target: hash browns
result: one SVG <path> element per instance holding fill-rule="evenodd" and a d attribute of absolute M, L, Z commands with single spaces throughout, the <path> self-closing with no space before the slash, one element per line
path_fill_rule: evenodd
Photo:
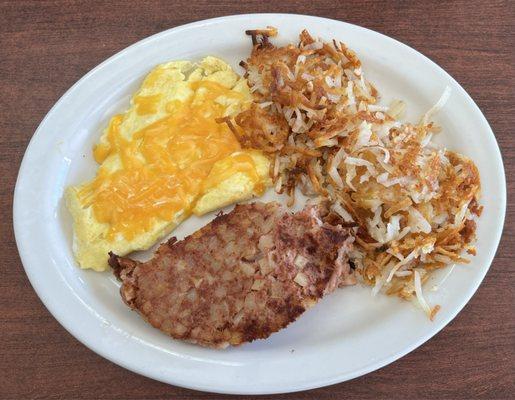
<path fill-rule="evenodd" d="M 430 119 L 443 106 L 450 94 L 447 88 L 440 100 L 415 124 L 400 122 L 405 104 L 398 100 L 387 106 L 378 105 L 379 92 L 366 78 L 358 56 L 344 44 L 335 40 L 327 42 L 314 38 L 305 30 L 300 33 L 298 43 L 275 47 L 268 38 L 278 34 L 274 28 L 251 31 L 253 45 L 250 57 L 242 63 L 254 100 L 250 108 L 236 116 L 232 128 L 244 146 L 262 149 L 272 157 L 271 175 L 277 192 L 289 194 L 292 205 L 296 186 L 307 196 L 319 196 L 330 201 L 333 209 L 347 221 L 357 223 L 359 228 L 351 258 L 364 282 L 373 286 L 373 293 L 383 292 L 410 299 L 414 296 L 432 319 L 437 309 L 429 306 L 422 295 L 421 285 L 433 270 L 455 263 L 469 262 L 461 253 L 475 254 L 474 242 L 477 217 L 481 214 L 479 173 L 474 163 L 466 157 L 435 145 L 430 139 L 441 131 Z"/>

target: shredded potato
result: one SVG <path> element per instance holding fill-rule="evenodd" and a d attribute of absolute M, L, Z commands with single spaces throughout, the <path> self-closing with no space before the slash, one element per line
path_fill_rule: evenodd
<path fill-rule="evenodd" d="M 462 155 L 436 146 L 430 139 L 441 130 L 429 120 L 444 104 L 451 92 L 447 88 L 441 99 L 423 116 L 418 124 L 403 123 L 399 119 L 406 106 L 402 101 L 394 101 L 390 107 L 378 105 L 378 90 L 365 79 L 360 61 L 354 52 L 336 40 L 329 43 L 313 38 L 306 30 L 301 32 L 299 44 L 276 47 L 268 40 L 278 32 L 273 27 L 264 30 L 248 31 L 253 38 L 253 48 L 250 58 L 242 63 L 254 100 L 250 109 L 239 114 L 230 125 L 244 146 L 262 149 L 272 156 L 271 174 L 276 192 L 293 195 L 296 187 L 309 196 L 320 196 L 331 201 L 335 212 L 348 223 L 358 225 L 356 243 L 351 260 L 363 281 L 373 287 L 373 294 L 381 292 L 407 299 L 415 298 L 428 315 L 433 318 L 440 306 L 431 308 L 422 295 L 422 285 L 433 271 L 451 264 L 469 262 L 461 255 L 464 250 L 474 255 L 475 220 L 481 213 L 482 207 L 478 205 L 480 182 L 478 170 L 472 161 Z"/>

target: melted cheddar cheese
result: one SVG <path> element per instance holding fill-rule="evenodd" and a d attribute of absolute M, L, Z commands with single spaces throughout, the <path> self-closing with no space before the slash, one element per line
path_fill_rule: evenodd
<path fill-rule="evenodd" d="M 179 76 L 176 70 L 164 71 L 176 81 L 166 92 L 158 90 L 164 79 L 162 65 L 151 72 L 132 101 L 129 112 L 112 117 L 99 143 L 94 147 L 93 156 L 100 166 L 94 180 L 68 190 L 68 205 L 74 217 L 75 229 L 74 251 L 81 267 L 105 270 L 108 250 L 122 254 L 148 247 L 193 212 L 198 215 L 254 195 L 261 195 L 268 184 L 268 159 L 257 150 L 242 150 L 236 137 L 226 124 L 215 122 L 220 118 L 236 113 L 248 106 L 250 99 L 246 82 L 236 76 L 225 63 L 211 57 L 202 61 L 199 68 L 178 64 Z M 103 229 L 84 233 L 85 225 L 84 221 L 93 222 Z M 101 257 L 98 263 L 93 257 Z"/>

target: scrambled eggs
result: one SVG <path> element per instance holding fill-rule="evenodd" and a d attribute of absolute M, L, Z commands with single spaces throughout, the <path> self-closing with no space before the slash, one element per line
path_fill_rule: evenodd
<path fill-rule="evenodd" d="M 236 115 L 249 107 L 251 96 L 246 81 L 240 77 L 222 60 L 208 56 L 198 64 L 182 61 L 170 62 L 158 66 L 147 76 L 138 92 L 132 98 L 130 108 L 124 113 L 113 117 L 94 150 L 94 158 L 100 165 L 96 176 L 92 181 L 67 188 L 66 201 L 74 222 L 73 252 L 80 266 L 101 271 L 107 269 L 108 251 L 123 255 L 132 251 L 145 249 L 170 232 L 192 213 L 200 215 L 235 202 L 262 194 L 269 182 L 269 160 L 258 150 L 242 149 L 237 139 L 226 124 L 215 122 L 219 118 Z"/>

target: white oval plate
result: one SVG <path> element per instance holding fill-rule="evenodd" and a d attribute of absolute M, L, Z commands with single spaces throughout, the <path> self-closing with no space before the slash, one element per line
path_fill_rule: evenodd
<path fill-rule="evenodd" d="M 506 198 L 504 170 L 498 146 L 489 125 L 474 102 L 459 84 L 437 65 L 413 49 L 381 34 L 339 21 L 299 15 L 268 14 L 232 16 L 197 22 L 169 30 L 145 39 L 113 56 L 84 76 L 53 107 L 34 134 L 20 168 L 14 199 L 14 225 L 18 247 L 27 275 L 42 301 L 59 322 L 80 341 L 102 356 L 130 370 L 167 383 L 201 390 L 228 393 L 272 393 L 297 391 L 341 382 L 375 370 L 397 359 L 424 343 L 454 318 L 476 290 L 492 262 L 502 231 Z M 404 99 L 408 105 L 408 120 L 415 120 L 437 100 L 447 85 L 452 89 L 451 98 L 435 119 L 444 129 L 441 139 L 448 147 L 471 157 L 478 165 L 482 178 L 484 212 L 478 228 L 478 254 L 468 266 L 457 266 L 437 292 L 427 291 L 429 302 L 443 306 L 433 323 L 412 304 L 383 296 L 371 297 L 369 288 L 358 286 L 341 290 L 325 299 L 291 326 L 266 340 L 222 351 L 207 349 L 173 340 L 148 325 L 122 303 L 118 293 L 118 285 L 111 274 L 80 270 L 75 264 L 71 250 L 71 222 L 61 199 L 65 186 L 93 177 L 96 168 L 91 153 L 92 146 L 111 115 L 127 107 L 130 94 L 137 88 L 145 74 L 158 63 L 181 59 L 195 60 L 207 55 L 216 55 L 228 61 L 239 71 L 238 62 L 247 57 L 252 47 L 243 30 L 267 26 L 279 27 L 278 44 L 296 40 L 303 27 L 326 39 L 336 38 L 346 43 L 357 52 L 363 63 L 366 76 L 377 85 L 385 104 L 392 98 Z M 191 218 L 174 232 L 180 238 L 206 223 L 206 219 Z"/>

